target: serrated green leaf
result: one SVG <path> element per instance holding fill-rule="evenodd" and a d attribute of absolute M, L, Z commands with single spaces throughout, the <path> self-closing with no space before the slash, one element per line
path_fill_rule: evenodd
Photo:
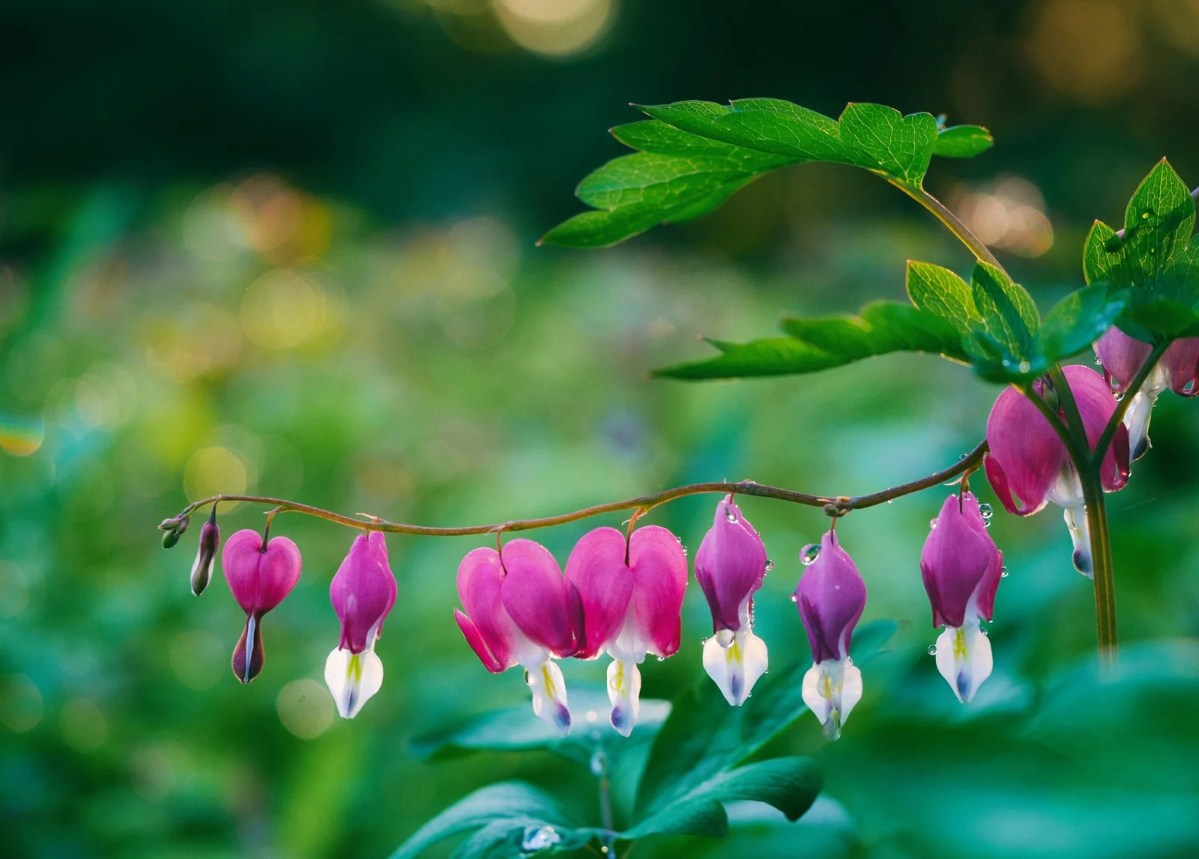
<path fill-rule="evenodd" d="M 910 299 L 917 308 L 950 321 L 960 333 L 966 333 L 981 322 L 981 317 L 975 305 L 971 286 L 952 271 L 933 264 L 909 260 L 907 269 L 906 288 Z"/>
<path fill-rule="evenodd" d="M 727 832 L 728 819 L 722 803 L 739 800 L 749 800 L 765 802 L 782 811 L 789 820 L 797 820 L 811 805 L 819 791 L 820 781 L 818 768 L 811 759 L 798 757 L 782 757 L 754 763 L 715 775 L 663 806 L 620 835 L 622 839 L 633 840 L 653 834 L 671 833 L 722 836 Z"/>
<path fill-rule="evenodd" d="M 900 302 L 875 302 L 864 307 L 860 316 L 843 316 L 814 319 L 787 318 L 782 325 L 789 337 L 766 339 L 740 345 L 709 340 L 722 352 L 718 357 L 655 371 L 656 375 L 685 379 L 744 377 L 808 373 L 840 366 L 868 357 L 898 351 L 913 351 L 940 354 L 956 360 L 966 360 L 959 333 L 949 321 Z"/>
<path fill-rule="evenodd" d="M 1024 288 L 1017 284 L 1002 270 L 984 262 L 978 262 L 974 268 L 971 285 L 974 304 L 981 318 L 980 327 L 1006 354 L 1018 363 L 1029 361 L 1033 354 L 1033 341 L 1040 327 L 1039 313 L 1033 300 Z"/>
<path fill-rule="evenodd" d="M 913 188 L 920 188 L 932 156 L 938 152 L 961 158 L 989 146 L 989 133 L 975 125 L 939 130 L 935 119 L 925 112 L 904 116 L 892 108 L 874 104 L 849 104 L 837 120 L 787 101 L 758 98 L 735 101 L 729 105 L 692 101 L 639 108 L 653 119 L 614 128 L 613 136 L 640 153 L 610 161 L 585 178 L 576 191 L 581 200 L 599 210 L 575 216 L 547 233 L 541 242 L 579 247 L 607 246 L 663 223 L 676 223 L 708 213 L 754 177 L 790 165 L 819 160 L 856 166 Z"/>
<path fill-rule="evenodd" d="M 1093 226 L 1084 244 L 1083 267 L 1087 283 L 1106 282 L 1110 288 L 1127 291 L 1126 307 L 1116 323 L 1130 335 L 1149 342 L 1162 341 L 1190 335 L 1199 323 L 1199 238 L 1192 237 L 1196 216 L 1195 203 L 1186 185 L 1164 158 L 1137 187 L 1126 209 L 1124 228 L 1120 234 L 1098 220 Z"/>
<path fill-rule="evenodd" d="M 933 154 L 940 157 L 963 158 L 975 157 L 993 146 L 993 138 L 989 130 L 984 127 L 975 125 L 959 125 L 940 129 L 936 141 Z"/>
<path fill-rule="evenodd" d="M 568 830 L 572 827 L 570 819 L 554 797 L 527 783 L 513 781 L 496 783 L 477 790 L 445 810 L 424 825 L 391 855 L 391 859 L 411 859 L 433 844 L 458 833 L 486 826 L 496 821 L 517 819 Z"/>

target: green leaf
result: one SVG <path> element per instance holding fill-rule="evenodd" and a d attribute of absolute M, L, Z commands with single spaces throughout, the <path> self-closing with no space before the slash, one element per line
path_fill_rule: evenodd
<path fill-rule="evenodd" d="M 1084 275 L 1088 283 L 1106 282 L 1110 288 L 1127 291 L 1126 308 L 1118 321 L 1119 326 L 1133 336 L 1148 342 L 1164 341 L 1199 332 L 1199 239 L 1192 237 L 1196 216 L 1195 204 L 1186 185 L 1164 158 L 1138 186 L 1127 206 L 1122 235 L 1099 221 L 1094 224 L 1084 244 Z"/>
<path fill-rule="evenodd" d="M 618 158 L 598 168 L 580 183 L 576 195 L 597 211 L 576 215 L 548 232 L 541 242 L 578 247 L 611 245 L 662 223 L 677 223 L 709 213 L 756 176 L 793 164 L 821 161 L 857 166 L 912 188 L 920 188 L 934 153 L 963 158 L 989 147 L 990 133 L 974 125 L 938 130 L 937 121 L 927 112 L 904 116 L 894 109 L 876 104 L 849 104 L 837 120 L 783 100 L 757 98 L 734 101 L 727 106 L 699 100 L 639 108 L 653 119 L 614 128 L 613 136 L 639 153 Z"/>
<path fill-rule="evenodd" d="M 807 811 L 819 792 L 820 780 L 818 768 L 811 759 L 799 757 L 782 757 L 755 763 L 717 774 L 692 788 L 621 834 L 622 839 L 633 840 L 653 834 L 669 833 L 724 836 L 729 823 L 722 803 L 739 800 L 752 800 L 768 803 L 783 812 L 789 820 L 795 821 Z"/>
<path fill-rule="evenodd" d="M 1086 349 L 1112 325 L 1124 308 L 1125 302 L 1121 290 L 1112 290 L 1104 283 L 1096 283 L 1070 293 L 1049 311 L 1040 330 L 1039 338 L 1035 351 L 1042 360 L 1035 371 L 1043 372 L 1049 365 Z"/>
<path fill-rule="evenodd" d="M 993 146 L 993 137 L 987 128 L 975 125 L 961 125 L 939 129 L 933 155 L 942 157 L 963 158 L 975 157 Z"/>
<path fill-rule="evenodd" d="M 900 302 L 875 302 L 864 307 L 860 316 L 842 316 L 817 319 L 786 318 L 782 326 L 789 336 L 738 344 L 710 341 L 722 353 L 714 358 L 655 371 L 657 375 L 685 379 L 700 379 L 808 373 L 840 366 L 864 358 L 897 351 L 929 352 L 960 360 L 966 359 L 958 332 L 951 323 L 937 316 Z"/>
<path fill-rule="evenodd" d="M 529 856 L 583 848 L 597 836 L 597 831 L 591 828 L 569 829 L 548 826 L 542 821 L 532 818 L 520 816 L 495 820 L 478 830 L 461 844 L 452 854 L 453 859 L 509 859 L 514 856 Z"/>
<path fill-rule="evenodd" d="M 985 378 L 996 381 L 1013 381 L 1035 374 L 1043 361 L 1034 348 L 1040 327 L 1039 314 L 1031 296 L 1000 269 L 980 261 L 974 268 L 971 286 L 972 298 L 981 318 L 964 341 L 964 345 L 977 372 Z"/>
<path fill-rule="evenodd" d="M 796 682 L 806 668 L 795 662 L 776 666 L 755 685 L 752 698 L 745 707 L 730 707 L 715 686 L 706 680 L 676 698 L 670 716 L 659 732 L 652 748 L 639 786 L 635 806 L 645 819 L 675 801 L 692 794 L 698 787 L 716 776 L 741 764 L 807 712 L 800 683 Z M 853 651 L 855 662 L 867 661 L 886 641 L 895 628 L 893 621 L 863 624 L 855 636 Z"/>
<path fill-rule="evenodd" d="M 975 305 L 972 289 L 968 284 L 952 271 L 933 264 L 909 260 L 908 264 L 906 286 L 910 300 L 917 308 L 950 321 L 960 333 L 966 333 L 979 325 L 982 319 Z"/>
<path fill-rule="evenodd" d="M 564 831 L 571 829 L 570 820 L 554 797 L 527 783 L 513 781 L 496 783 L 473 792 L 429 821 L 392 854 L 391 859 L 411 859 L 433 844 L 458 833 L 487 826 L 498 821 L 512 821 L 522 829 L 529 825 L 548 825 Z"/>

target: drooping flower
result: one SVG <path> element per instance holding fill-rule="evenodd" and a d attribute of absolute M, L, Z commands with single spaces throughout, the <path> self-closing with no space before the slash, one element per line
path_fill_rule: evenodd
<path fill-rule="evenodd" d="M 703 661 L 705 670 L 717 685 L 730 705 L 741 706 L 748 697 L 754 685 L 768 667 L 768 656 L 766 644 L 753 633 L 753 596 L 761 586 L 769 565 L 764 544 L 758 533 L 744 517 L 730 494 L 717 504 L 713 524 L 704 537 L 695 558 L 696 577 L 709 605 L 713 621 L 713 636 L 704 642 Z"/>
<path fill-rule="evenodd" d="M 1185 338 L 1173 341 L 1135 394 L 1125 413 L 1123 421 L 1130 435 L 1131 458 L 1136 461 L 1150 448 L 1148 432 L 1151 411 L 1160 393 L 1169 388 L 1181 396 L 1192 397 L 1199 394 L 1199 338 Z M 1104 375 L 1114 392 L 1126 393 L 1131 382 L 1151 355 L 1151 345 L 1135 339 L 1113 326 L 1094 343 L 1094 350 L 1103 367 Z"/>
<path fill-rule="evenodd" d="M 353 718 L 361 708 L 381 687 L 384 667 L 373 646 L 381 634 L 383 622 L 396 600 L 397 586 L 389 565 L 384 535 L 377 531 L 357 537 L 330 584 L 330 599 L 341 624 L 340 644 L 327 657 L 324 676 L 342 718 Z"/>
<path fill-rule="evenodd" d="M 922 550 L 920 565 L 924 585 L 932 607 L 934 627 L 944 627 L 935 644 L 936 666 L 962 703 L 969 702 L 993 668 L 990 641 L 981 629 L 980 620 L 992 620 L 995 595 L 1002 575 L 1002 555 L 990 536 L 975 496 L 966 490 L 960 497 L 954 493 L 946 499 Z"/>
<path fill-rule="evenodd" d="M 202 526 L 197 554 L 191 571 L 190 582 L 192 593 L 198 596 L 204 591 L 210 582 L 212 568 L 220 541 L 219 530 L 216 519 L 216 505 L 214 504 L 208 521 Z"/>
<path fill-rule="evenodd" d="M 641 679 L 638 667 L 648 653 L 666 659 L 678 650 L 681 632 L 680 615 L 688 574 L 685 550 L 671 532 L 657 525 L 637 528 L 627 540 L 623 533 L 611 527 L 598 528 L 583 536 L 573 549 L 565 568 L 568 596 L 573 617 L 579 658 L 595 658 L 601 650 L 613 657 L 607 673 L 611 725 L 624 736 L 630 735 L 638 715 Z"/>
<path fill-rule="evenodd" d="M 552 658 L 572 655 L 576 651 L 563 574 L 553 556 L 541 545 L 528 539 L 515 539 L 503 545 L 502 553 L 490 548 L 479 548 L 469 552 L 458 567 L 457 589 L 465 612 L 455 609 L 455 618 L 467 641 L 488 670 L 496 674 L 518 664 L 523 665 L 533 697 L 533 712 L 565 735 L 571 722 L 563 676 Z"/>
<path fill-rule="evenodd" d="M 1073 561 L 1077 570 L 1090 577 L 1093 573 L 1081 482 L 1061 440 L 1035 405 L 1015 388 L 1008 388 L 999 395 L 988 418 L 986 434 L 990 452 L 984 457 L 985 472 L 999 500 L 1009 512 L 1022 516 L 1033 515 L 1051 501 L 1061 507 L 1074 545 Z M 1117 406 L 1116 400 L 1101 376 L 1087 366 L 1064 366 L 1063 371 L 1080 414 L 1089 444 L 1093 449 Z M 1101 464 L 1100 476 L 1104 490 L 1110 492 L 1123 488 L 1129 476 L 1129 432 L 1121 423 Z M 1035 396 L 1046 397 L 1048 385 L 1039 379 L 1033 386 Z"/>
<path fill-rule="evenodd" d="M 850 556 L 839 546 L 836 533 L 830 530 L 823 536 L 818 554 L 813 558 L 811 549 L 806 550 L 801 557 L 806 565 L 795 592 L 797 607 L 810 644 L 814 664 L 804 675 L 802 690 L 803 700 L 824 727 L 826 736 L 833 739 L 839 736 L 841 727 L 862 695 L 862 680 L 860 671 L 853 663 L 849 655 L 853 630 L 865 606 L 866 598 L 865 584 Z"/>
<path fill-rule="evenodd" d="M 247 616 L 246 625 L 232 656 L 233 672 L 242 683 L 248 683 L 260 673 L 264 659 L 260 625 L 261 618 L 280 603 L 295 586 L 301 571 L 301 555 L 295 543 L 286 537 L 271 537 L 264 546 L 261 535 L 253 530 L 245 529 L 233 534 L 225 544 L 222 554 L 222 566 L 225 577 L 236 600 Z"/>

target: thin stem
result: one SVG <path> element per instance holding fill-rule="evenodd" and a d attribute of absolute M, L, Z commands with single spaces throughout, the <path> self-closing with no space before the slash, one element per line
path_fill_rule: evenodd
<path fill-rule="evenodd" d="M 606 752 L 599 748 L 594 754 L 591 761 L 592 772 L 597 776 L 601 825 L 604 832 L 604 852 L 613 859 L 616 859 L 614 844 L 615 825 L 611 799 L 611 783 Z"/>
<path fill-rule="evenodd" d="M 829 516 L 838 517 L 854 510 L 869 508 L 949 481 L 963 473 L 977 468 L 987 449 L 985 439 L 950 467 L 910 482 L 868 494 L 856 496 L 833 496 L 813 495 L 745 480 L 737 482 L 708 482 L 685 485 L 629 499 L 601 504 L 562 514 L 483 525 L 452 527 L 439 527 L 392 522 L 366 513 L 356 518 L 310 505 L 275 497 L 232 494 L 220 494 L 189 503 L 177 517 L 165 521 L 160 527 L 166 529 L 168 524 L 188 518 L 195 510 L 209 504 L 234 501 L 271 505 L 277 508 L 270 513 L 297 512 L 358 530 L 429 536 L 465 536 L 531 530 L 565 524 L 601 514 L 634 510 L 639 516 L 658 506 L 685 496 L 709 493 L 736 494 L 770 498 L 823 509 Z"/>
<path fill-rule="evenodd" d="M 1114 666 L 1118 652 L 1118 639 L 1113 566 L 1109 527 L 1099 469 L 1093 466 L 1080 474 L 1085 508 L 1085 513 L 1092 553 L 1092 569 L 1094 584 L 1098 648 L 1101 665 L 1108 669 Z"/>
<path fill-rule="evenodd" d="M 1093 451 L 1094 462 L 1101 462 L 1117 431 L 1133 399 L 1138 393 L 1170 344 L 1163 343 L 1154 345 L 1151 353 L 1125 390 L 1125 395 L 1119 400 L 1115 411 L 1109 420 Z"/>
<path fill-rule="evenodd" d="M 964 244 L 979 261 L 989 264 L 1003 271 L 1002 265 L 985 244 L 949 209 L 935 197 L 922 188 L 914 188 L 907 184 L 895 179 L 887 179 L 888 183 L 900 190 L 932 214 Z"/>

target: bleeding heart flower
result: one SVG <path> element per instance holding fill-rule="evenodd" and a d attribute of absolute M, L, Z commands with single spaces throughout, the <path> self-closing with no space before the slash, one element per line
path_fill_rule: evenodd
<path fill-rule="evenodd" d="M 260 626 L 261 617 L 278 605 L 295 586 L 301 571 L 301 555 L 295 543 L 286 537 L 271 537 L 264 547 L 261 534 L 253 530 L 246 529 L 233 534 L 225 544 L 222 554 L 222 569 L 235 599 L 247 615 L 246 625 L 233 653 L 232 664 L 234 673 L 242 683 L 248 683 L 261 672 L 264 655 Z"/>
<path fill-rule="evenodd" d="M 628 540 L 622 532 L 610 527 L 598 528 L 583 536 L 574 548 L 566 564 L 565 575 L 580 659 L 594 658 L 602 649 L 614 658 L 608 670 L 608 692 L 612 707 L 609 720 L 617 731 L 628 737 L 638 717 L 641 679 L 638 667 L 648 653 L 663 659 L 677 652 L 681 636 L 680 615 L 688 574 L 685 552 L 677 538 L 667 529 L 653 525 L 636 529 Z"/>
<path fill-rule="evenodd" d="M 839 736 L 841 727 L 862 695 L 862 676 L 849 655 L 853 631 L 866 603 L 866 586 L 850 556 L 839 546 L 836 533 L 830 530 L 823 536 L 819 550 L 813 558 L 814 547 L 805 550 L 801 558 L 806 565 L 795 593 L 797 607 L 810 644 L 814 665 L 805 673 L 802 690 L 803 700 L 823 725 L 827 737 L 834 739 Z"/>
<path fill-rule="evenodd" d="M 505 544 L 500 551 L 482 547 L 469 552 L 458 569 L 458 590 L 465 612 L 455 609 L 455 618 L 467 641 L 488 670 L 496 674 L 520 663 L 526 670 L 526 681 L 532 691 L 534 713 L 566 735 L 571 725 L 564 680 L 552 657 L 572 656 L 576 649 L 562 572 L 551 554 L 541 545 L 528 539 L 515 539 Z"/>
<path fill-rule="evenodd" d="M 1002 555 L 990 537 L 977 500 L 972 493 L 965 491 L 960 495 L 950 495 L 946 500 L 923 547 L 920 563 L 923 581 L 932 606 L 934 627 L 945 626 L 935 645 L 937 667 L 962 703 L 969 702 L 993 669 L 990 641 L 981 629 L 980 620 L 992 620 L 995 595 L 1002 575 Z"/>
<path fill-rule="evenodd" d="M 739 706 L 748 698 L 754 684 L 768 668 L 767 646 L 753 632 L 753 596 L 760 587 L 770 566 L 763 542 L 755 529 L 744 517 L 730 494 L 718 503 L 712 526 L 703 539 L 695 558 L 696 577 L 709 604 L 713 621 L 713 636 L 705 641 L 703 653 L 704 667 L 730 705 Z"/>

